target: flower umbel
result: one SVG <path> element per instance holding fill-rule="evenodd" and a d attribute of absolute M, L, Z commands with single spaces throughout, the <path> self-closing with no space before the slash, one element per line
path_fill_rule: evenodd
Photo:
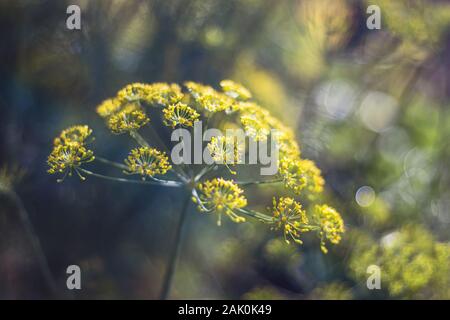
<path fill-rule="evenodd" d="M 55 138 L 54 143 L 55 146 L 62 144 L 67 144 L 73 142 L 79 143 L 83 145 L 88 137 L 92 134 L 92 129 L 91 129 L 86 125 L 76 125 L 68 128 L 62 131 L 59 137 Z"/>
<path fill-rule="evenodd" d="M 308 223 L 308 219 L 305 212 L 302 208 L 301 204 L 292 198 L 288 197 L 281 197 L 278 201 L 273 197 L 273 209 L 272 209 L 274 228 L 277 229 L 283 229 L 284 238 L 287 243 L 289 243 L 288 236 L 296 243 L 303 244 L 299 237 L 302 232 L 305 232 L 310 230 Z"/>
<path fill-rule="evenodd" d="M 191 95 L 197 103 L 201 110 L 211 113 L 219 112 L 222 111 L 231 110 L 236 102 L 228 96 L 213 89 L 212 87 L 193 82 L 186 82 L 185 85 L 188 89 Z"/>
<path fill-rule="evenodd" d="M 164 124 L 173 128 L 178 127 L 176 126 L 192 127 L 195 121 L 197 121 L 200 115 L 194 109 L 183 103 L 178 103 L 174 105 L 170 105 L 166 108 L 162 110 L 164 119 Z"/>
<path fill-rule="evenodd" d="M 333 244 L 337 244 L 340 242 L 342 233 L 345 231 L 344 223 L 339 213 L 333 208 L 327 205 L 315 205 L 314 210 L 313 219 L 315 223 L 317 223 L 320 228 L 319 235 L 321 239 L 321 250 L 325 253 L 329 252 L 328 251 L 325 245 L 326 240 Z"/>
<path fill-rule="evenodd" d="M 108 126 L 114 134 L 120 134 L 136 130 L 147 124 L 150 120 L 141 108 L 135 104 L 127 104 L 121 111 L 117 113 L 112 115 L 108 120 Z"/>
<path fill-rule="evenodd" d="M 270 225 L 273 229 L 282 231 L 286 242 L 302 243 L 300 236 L 309 231 L 318 231 L 320 238 L 322 251 L 326 253 L 325 241 L 338 244 L 344 231 L 343 219 L 334 209 L 326 205 L 314 206 L 317 194 L 323 191 L 324 179 L 313 161 L 302 159 L 294 131 L 251 99 L 252 95 L 248 89 L 231 80 L 220 81 L 221 92 L 210 86 L 194 82 L 184 83 L 189 93 L 185 95 L 177 84 L 161 83 L 132 83 L 119 90 L 115 96 L 105 100 L 97 107 L 97 112 L 105 121 L 112 133 L 117 134 L 127 133 L 139 147 L 131 150 L 127 158 L 122 163 L 100 157 L 94 158 L 93 152 L 86 147 L 91 140 L 92 130 L 86 125 L 72 126 L 63 131 L 54 141 L 54 147 L 47 161 L 50 174 L 63 173 L 65 177 L 74 171 L 84 180 L 83 174 L 111 181 L 169 187 L 184 187 L 190 190 L 193 200 L 201 212 L 217 213 L 217 225 L 221 224 L 222 214 L 237 223 L 246 221 L 246 217 Z M 194 131 L 194 124 L 201 119 L 205 121 L 205 127 L 222 130 L 233 129 L 246 134 L 242 136 L 217 134 L 211 138 L 206 148 L 209 152 L 202 150 L 201 156 L 209 158 L 202 167 L 192 166 L 187 162 L 171 164 L 167 154 L 152 147 L 155 143 L 164 146 L 159 130 L 148 130 L 153 139 L 149 140 L 139 129 L 151 121 L 146 113 L 150 107 L 152 116 L 159 116 L 164 125 L 173 129 L 181 127 L 184 133 Z M 253 169 L 233 171 L 230 167 L 244 162 L 246 150 L 251 151 L 253 146 L 246 149 L 247 138 L 251 142 L 260 141 L 274 143 L 276 152 L 274 161 L 278 161 L 278 174 L 270 179 L 252 178 Z M 281 182 L 298 196 L 307 190 L 306 195 L 314 210 L 307 215 L 299 198 L 274 196 L 271 212 L 259 212 L 248 207 L 243 187 L 250 186 L 257 188 L 263 184 L 269 188 Z M 128 175 L 138 175 L 141 179 L 128 178 L 91 171 L 81 167 L 85 163 L 95 160 L 102 165 L 109 165 Z M 224 165 L 232 175 L 246 177 L 241 181 L 225 180 L 222 176 L 224 169 L 220 164 Z M 171 169 L 174 180 L 156 176 L 167 174 Z M 183 139 L 183 157 L 185 147 Z"/>
<path fill-rule="evenodd" d="M 193 198 L 194 202 L 198 202 L 198 207 L 200 211 L 207 212 L 212 212 L 214 211 L 218 213 L 218 219 L 217 224 L 221 226 L 221 217 L 222 213 L 226 214 L 231 220 L 237 223 L 245 221 L 245 218 L 236 214 L 235 210 L 245 207 L 247 204 L 246 198 L 242 195 L 243 191 L 237 184 L 230 180 L 225 180 L 222 178 L 216 178 L 212 180 L 208 180 L 203 183 L 198 184 L 197 188 L 200 192 L 199 198 Z"/>
<path fill-rule="evenodd" d="M 252 95 L 248 89 L 241 85 L 231 80 L 221 80 L 220 85 L 225 93 L 226 94 L 231 97 L 235 99 L 243 100 L 247 100 L 251 98 L 253 96 Z"/>
<path fill-rule="evenodd" d="M 98 104 L 96 111 L 101 117 L 106 118 L 121 110 L 122 105 L 121 101 L 117 98 L 110 98 L 112 99 L 107 99 L 103 101 L 99 106 Z"/>
<path fill-rule="evenodd" d="M 125 162 L 128 168 L 124 172 L 127 174 L 137 174 L 141 175 L 143 180 L 147 177 L 152 177 L 156 175 L 164 175 L 172 168 L 169 162 L 168 158 L 166 154 L 154 148 L 144 147 L 132 149 L 129 155 Z"/>
<path fill-rule="evenodd" d="M 232 136 L 219 136 L 215 137 L 212 137 L 210 142 L 207 146 L 212 158 L 216 163 L 225 164 L 229 170 L 233 175 L 237 173 L 231 169 L 227 166 L 237 164 L 241 162 L 245 147 L 244 142 L 239 140 Z"/>
<path fill-rule="evenodd" d="M 323 189 L 324 181 L 319 170 L 312 161 L 303 159 L 291 159 L 291 157 L 286 157 L 280 160 L 279 173 L 283 180 L 285 184 L 286 188 L 291 189 L 294 193 L 299 194 L 305 187 L 309 191 L 313 193 L 320 193 Z"/>
<path fill-rule="evenodd" d="M 67 144 L 60 144 L 55 146 L 49 156 L 47 162 L 49 166 L 48 173 L 53 174 L 60 173 L 64 173 L 64 177 L 58 180 L 59 182 L 63 180 L 67 174 L 71 177 L 73 170 L 77 173 L 81 180 L 85 180 L 85 178 L 79 173 L 78 169 L 83 163 L 92 162 L 95 158 L 92 151 L 87 149 L 78 142 L 71 142 Z"/>

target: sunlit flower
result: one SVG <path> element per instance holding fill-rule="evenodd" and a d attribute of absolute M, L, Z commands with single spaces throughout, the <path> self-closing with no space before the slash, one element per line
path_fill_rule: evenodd
<path fill-rule="evenodd" d="M 86 148 L 78 142 L 71 142 L 67 144 L 59 144 L 54 147 L 48 158 L 47 163 L 49 166 L 48 173 L 53 174 L 60 173 L 64 174 L 64 177 L 57 181 L 62 181 L 67 174 L 71 177 L 73 170 L 77 173 L 82 180 L 86 179 L 79 173 L 78 169 L 82 164 L 90 162 L 94 160 L 95 158 L 92 151 Z"/>
<path fill-rule="evenodd" d="M 342 233 L 345 231 L 344 223 L 339 213 L 333 208 L 327 205 L 315 205 L 314 209 L 313 218 L 314 222 L 320 227 L 319 235 L 321 239 L 321 250 L 325 253 L 329 252 L 328 251 L 325 245 L 327 240 L 333 244 L 337 244 L 340 242 Z"/>
<path fill-rule="evenodd" d="M 62 131 L 59 137 L 55 138 L 54 143 L 54 145 L 66 144 L 72 142 L 76 142 L 82 144 L 84 144 L 87 139 L 92 133 L 92 129 L 91 129 L 86 125 L 76 125 L 68 128 Z"/>
<path fill-rule="evenodd" d="M 269 117 L 268 121 L 270 125 L 274 130 L 276 141 L 278 147 L 279 153 L 279 159 L 287 157 L 294 158 L 299 158 L 301 154 L 299 145 L 296 141 L 295 134 L 292 129 L 285 126 L 277 119 L 273 117 Z"/>
<path fill-rule="evenodd" d="M 238 164 L 242 159 L 245 150 L 244 141 L 237 139 L 233 136 L 219 136 L 215 137 L 212 137 L 210 143 L 208 143 L 207 147 L 209 151 L 212 158 L 216 163 L 225 164 L 232 174 L 236 174 L 236 172 L 230 169 L 228 165 Z"/>
<path fill-rule="evenodd" d="M 288 197 L 282 197 L 277 201 L 274 197 L 273 202 L 273 209 L 272 209 L 274 228 L 277 229 L 282 229 L 284 235 L 285 241 L 289 243 L 289 237 L 295 242 L 301 244 L 300 235 L 303 232 L 309 231 L 308 220 L 306 213 L 302 208 L 301 204 L 292 198 Z"/>
<path fill-rule="evenodd" d="M 147 177 L 152 177 L 156 175 L 164 175 L 172 168 L 166 154 L 154 148 L 144 147 L 139 147 L 141 148 L 136 148 L 131 151 L 128 157 L 125 161 L 125 163 L 128 167 L 125 173 L 130 174 L 137 174 L 141 175 L 143 180 Z"/>
<path fill-rule="evenodd" d="M 270 133 L 272 128 L 269 122 L 270 115 L 268 111 L 262 108 L 258 105 L 254 103 L 241 103 L 239 108 L 240 116 L 240 121 L 247 135 L 252 138 L 256 141 L 266 141 L 268 136 Z"/>
<path fill-rule="evenodd" d="M 116 98 L 110 98 L 112 99 L 107 99 L 103 101 L 99 106 L 98 104 L 96 111 L 101 117 L 106 118 L 119 111 L 121 110 L 122 104 L 120 100 Z"/>
<path fill-rule="evenodd" d="M 148 85 L 143 83 L 133 83 L 126 86 L 117 92 L 117 99 L 122 102 L 126 103 L 127 102 L 134 102 L 145 101 L 148 95 Z"/>
<path fill-rule="evenodd" d="M 286 157 L 280 160 L 279 171 L 280 176 L 282 177 L 286 188 L 291 189 L 294 193 L 299 194 L 305 188 L 312 193 L 319 193 L 323 191 L 324 179 L 322 178 L 320 170 L 315 166 L 314 162 L 304 159 L 293 159 L 289 157 Z"/>
<path fill-rule="evenodd" d="M 195 121 L 197 121 L 200 115 L 194 109 L 183 103 L 179 103 L 172 105 L 170 105 L 166 108 L 162 110 L 164 119 L 164 124 L 173 128 L 177 126 L 192 127 Z"/>
<path fill-rule="evenodd" d="M 235 210 L 245 207 L 248 204 L 241 188 L 231 180 L 225 180 L 222 178 L 214 178 L 216 179 L 206 181 L 197 185 L 197 189 L 201 192 L 198 198 L 193 198 L 194 202 L 198 202 L 198 207 L 200 211 L 207 212 L 218 212 L 218 225 L 221 225 L 221 215 L 225 214 L 233 221 L 237 223 L 245 221 L 245 218 L 236 214 Z"/>
<path fill-rule="evenodd" d="M 243 100 L 247 100 L 251 98 L 253 96 L 252 95 L 248 89 L 241 85 L 231 80 L 221 80 L 220 85 L 225 93 L 226 94 L 231 97 L 235 99 Z"/>
<path fill-rule="evenodd" d="M 147 90 L 148 90 L 146 98 L 146 102 L 151 105 L 167 106 L 169 105 L 178 103 L 184 96 L 182 92 L 180 87 L 176 84 L 158 83 L 155 83 L 147 85 Z"/>
<path fill-rule="evenodd" d="M 112 115 L 108 120 L 108 126 L 113 133 L 118 134 L 131 131 L 136 130 L 147 124 L 150 120 L 146 115 L 143 110 L 134 104 L 127 104 L 121 111 L 117 113 Z"/>
<path fill-rule="evenodd" d="M 236 102 L 228 96 L 213 89 L 212 87 L 193 82 L 186 82 L 185 85 L 188 89 L 191 95 L 197 103 L 201 109 L 211 113 L 223 111 L 230 110 Z"/>

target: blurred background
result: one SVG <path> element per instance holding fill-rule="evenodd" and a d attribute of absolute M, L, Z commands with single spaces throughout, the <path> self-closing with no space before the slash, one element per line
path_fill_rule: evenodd
<path fill-rule="evenodd" d="M 249 88 L 257 101 L 295 130 L 305 157 L 315 160 L 326 178 L 326 200 L 340 211 L 348 228 L 341 243 L 324 256 L 313 239 L 302 246 L 287 245 L 263 225 L 226 223 L 218 229 L 214 217 L 200 214 L 192 208 L 170 297 L 193 299 L 450 299 L 450 147 L 450 5 L 448 1 L 390 0 L 367 1 L 335 0 L 110 0 L 80 1 L 0 0 L 0 298 L 148 299 L 157 299 L 182 200 L 181 192 L 153 186 L 131 186 L 92 179 L 82 182 L 75 178 L 56 184 L 56 178 L 47 174 L 46 159 L 55 136 L 70 124 L 87 124 L 95 130 L 95 152 L 116 159 L 124 159 L 131 145 L 125 136 L 113 137 L 95 112 L 96 105 L 130 82 L 178 82 L 192 80 L 216 86 L 221 79 L 231 78 Z M 82 290 L 66 290 L 67 265 L 78 264 L 82 270 Z M 81 30 L 66 29 L 66 8 L 73 3 L 81 7 Z M 366 29 L 366 8 L 373 3 L 381 8 L 381 30 Z M 374 264 L 381 267 L 381 290 L 367 290 L 367 266 Z M 260 186 L 252 201 L 269 204 L 272 196 L 269 189 Z"/>

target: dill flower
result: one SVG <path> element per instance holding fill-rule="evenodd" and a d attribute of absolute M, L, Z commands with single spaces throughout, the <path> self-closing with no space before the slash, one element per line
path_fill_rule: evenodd
<path fill-rule="evenodd" d="M 64 177 L 58 181 L 62 181 L 67 174 L 71 176 L 74 170 L 82 180 L 86 179 L 79 173 L 78 168 L 84 163 L 92 162 L 95 158 L 92 151 L 84 147 L 81 143 L 77 142 L 71 142 L 67 144 L 59 144 L 54 147 L 48 158 L 47 163 L 49 166 L 48 173 L 53 174 L 60 173 L 64 173 Z"/>
<path fill-rule="evenodd" d="M 152 177 L 156 175 L 164 175 L 172 168 L 169 162 L 168 158 L 166 154 L 154 148 L 144 147 L 132 149 L 129 155 L 125 162 L 128 168 L 124 172 L 127 174 L 137 174 L 142 175 L 142 179 L 145 180 L 146 176 Z"/>
<path fill-rule="evenodd" d="M 241 103 L 239 111 L 240 111 L 240 121 L 247 135 L 252 138 L 256 141 L 266 141 L 268 136 L 270 133 L 272 128 L 268 120 L 270 116 L 269 112 L 258 105 L 254 103 Z"/>
<path fill-rule="evenodd" d="M 107 99 L 103 101 L 100 105 L 97 106 L 96 111 L 101 117 L 106 118 L 121 110 L 122 105 L 121 101 L 117 98 L 110 98 L 112 99 Z"/>
<path fill-rule="evenodd" d="M 200 115 L 192 108 L 187 105 L 183 103 L 179 103 L 172 105 L 170 105 L 166 108 L 162 110 L 163 114 L 164 122 L 165 125 L 174 128 L 177 126 L 192 127 L 195 121 L 197 121 Z"/>
<path fill-rule="evenodd" d="M 59 137 L 55 138 L 54 143 L 54 145 L 66 144 L 72 142 L 76 142 L 82 144 L 84 144 L 86 140 L 92 133 L 92 129 L 91 129 L 86 125 L 76 125 L 68 128 L 62 131 Z"/>
<path fill-rule="evenodd" d="M 243 142 L 233 136 L 218 136 L 216 137 L 212 137 L 210 143 L 208 143 L 207 147 L 213 160 L 219 163 L 225 164 L 229 170 L 231 174 L 236 174 L 236 172 L 230 169 L 228 165 L 236 164 L 239 163 L 244 153 L 244 149 L 245 147 Z"/>
<path fill-rule="evenodd" d="M 221 215 L 225 214 L 233 221 L 237 223 L 246 221 L 244 217 L 238 215 L 233 211 L 245 207 L 247 204 L 247 199 L 242 195 L 243 191 L 237 184 L 230 180 L 225 180 L 222 178 L 215 178 L 196 185 L 200 193 L 199 198 L 193 198 L 193 202 L 198 202 L 198 207 L 200 211 L 207 212 L 218 212 L 218 219 L 217 224 L 221 226 Z"/>
<path fill-rule="evenodd" d="M 120 134 L 131 131 L 136 130 L 147 124 L 150 120 L 146 115 L 142 109 L 138 106 L 134 104 L 127 104 L 121 111 L 117 113 L 112 115 L 108 120 L 107 124 L 111 131 L 116 134 Z"/>
<path fill-rule="evenodd" d="M 324 180 L 321 175 L 320 169 L 318 169 L 312 161 L 304 159 L 291 159 L 290 157 L 286 157 L 280 160 L 279 171 L 280 176 L 282 177 L 286 188 L 288 188 L 298 195 L 304 188 L 313 193 L 319 193 L 323 191 Z"/>
<path fill-rule="evenodd" d="M 122 102 L 132 102 L 145 101 L 146 98 L 148 93 L 148 85 L 141 83 L 135 83 L 127 85 L 126 86 L 117 92 L 117 99 Z"/>
<path fill-rule="evenodd" d="M 223 111 L 230 110 L 232 109 L 235 102 L 233 99 L 226 95 L 216 91 L 212 87 L 193 82 L 186 82 L 185 85 L 188 89 L 191 95 L 200 107 L 204 110 L 211 113 Z"/>
<path fill-rule="evenodd" d="M 305 212 L 302 208 L 301 204 L 292 198 L 288 197 L 281 197 L 278 201 L 273 197 L 273 209 L 272 209 L 274 228 L 277 229 L 283 229 L 284 238 L 287 243 L 289 243 L 288 237 L 290 237 L 295 243 L 303 244 L 299 237 L 302 232 L 311 230 L 308 226 L 308 219 Z"/>
<path fill-rule="evenodd" d="M 147 91 L 148 89 L 147 95 L 145 101 L 151 105 L 155 105 L 166 106 L 171 104 L 175 104 L 180 101 L 184 96 L 182 92 L 180 87 L 176 84 L 158 83 L 147 85 Z"/>
<path fill-rule="evenodd" d="M 248 89 L 241 85 L 231 80 L 221 80 L 220 85 L 225 93 L 226 94 L 231 97 L 235 99 L 243 100 L 247 100 L 251 98 L 253 96 L 252 95 Z"/>
<path fill-rule="evenodd" d="M 270 125 L 276 130 L 275 135 L 276 140 L 279 151 L 279 158 L 289 157 L 294 158 L 299 158 L 301 154 L 300 148 L 296 140 L 295 134 L 292 129 L 285 126 L 279 120 L 275 118 L 270 116 L 267 120 Z"/>
<path fill-rule="evenodd" d="M 329 252 L 328 251 L 325 245 L 326 240 L 333 244 L 337 244 L 340 242 L 342 233 L 345 233 L 344 223 L 339 213 L 333 208 L 327 205 L 315 205 L 314 209 L 313 218 L 314 222 L 317 223 L 320 228 L 319 235 L 321 239 L 321 250 L 325 253 Z"/>

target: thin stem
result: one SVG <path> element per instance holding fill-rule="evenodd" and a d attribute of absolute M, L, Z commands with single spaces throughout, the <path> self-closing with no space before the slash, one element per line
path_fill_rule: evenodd
<path fill-rule="evenodd" d="M 242 186 L 252 185 L 267 184 L 278 183 L 284 181 L 281 179 L 272 179 L 272 180 L 254 181 L 236 181 L 235 183 Z"/>
<path fill-rule="evenodd" d="M 138 144 L 142 146 L 140 147 L 150 147 L 148 143 L 138 132 L 133 130 L 134 131 L 130 131 L 130 136 L 134 139 L 135 139 Z"/>
<path fill-rule="evenodd" d="M 27 234 L 38 263 L 39 267 L 41 271 L 45 281 L 48 287 L 51 291 L 54 296 L 57 296 L 57 286 L 49 267 L 48 261 L 43 250 L 39 239 L 23 203 L 19 196 L 13 190 L 9 190 L 6 194 L 9 196 L 16 205 L 18 209 L 18 213 L 21 221 Z"/>
<path fill-rule="evenodd" d="M 95 160 L 96 160 L 105 164 L 107 164 L 115 167 L 120 169 L 124 169 L 125 170 L 129 168 L 125 165 L 121 163 L 115 162 L 99 156 L 95 156 Z"/>
<path fill-rule="evenodd" d="M 206 174 L 210 171 L 214 169 L 217 166 L 214 164 L 204 167 L 194 178 L 195 183 L 196 182 L 198 181 Z"/>
<path fill-rule="evenodd" d="M 176 181 L 166 180 L 162 180 L 154 178 L 155 180 L 150 181 L 142 180 L 134 180 L 116 177 L 113 177 L 100 174 L 92 172 L 88 170 L 81 168 L 76 169 L 78 170 L 88 175 L 89 175 L 104 179 L 119 182 L 123 182 L 140 184 L 157 185 L 171 187 L 180 187 L 184 185 L 183 183 Z"/>
<path fill-rule="evenodd" d="M 272 217 L 262 213 L 256 211 L 244 209 L 237 209 L 236 211 L 238 212 L 246 215 L 259 220 L 266 223 L 271 223 L 273 222 L 273 218 Z"/>
<path fill-rule="evenodd" d="M 160 297 L 161 300 L 166 300 L 169 296 L 172 283 L 178 258 L 180 253 L 183 231 L 189 206 L 191 195 L 191 193 L 189 193 L 184 201 L 180 216 L 177 224 L 174 245 L 171 251 L 166 272 L 164 276 Z"/>

